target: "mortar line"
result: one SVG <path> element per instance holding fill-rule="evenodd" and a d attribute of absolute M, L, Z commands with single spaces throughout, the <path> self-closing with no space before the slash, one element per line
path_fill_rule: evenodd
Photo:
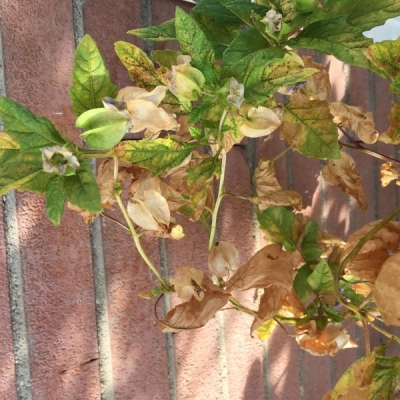
<path fill-rule="evenodd" d="M 269 361 L 269 353 L 268 340 L 262 342 L 261 349 L 263 380 L 264 400 L 272 400 L 271 385 L 271 369 Z M 250 173 L 251 191 L 251 196 L 256 196 L 256 189 L 253 182 L 253 178 L 257 164 L 257 159 L 256 140 L 252 138 L 249 138 L 246 148 L 246 155 Z M 254 237 L 254 251 L 259 251 L 261 247 L 261 243 L 259 235 L 259 227 L 256 210 L 258 208 L 253 204 L 251 214 L 253 235 Z"/>
<path fill-rule="evenodd" d="M 175 350 L 175 346 L 174 337 L 172 333 L 165 333 L 166 342 L 167 358 L 168 374 L 169 400 L 177 400 L 177 381 Z M 168 260 L 168 256 L 166 242 L 165 238 L 159 238 L 159 244 L 160 266 L 162 277 L 167 281 L 169 280 Z M 170 299 L 168 295 L 163 295 L 163 311 L 165 316 L 170 310 L 171 308 Z"/>
<path fill-rule="evenodd" d="M 101 400 L 114 400 L 114 388 L 112 358 L 111 335 L 109 321 L 107 291 L 106 273 L 103 244 L 101 218 L 97 218 L 89 227 L 89 231 L 93 277 L 95 308 L 97 341 L 99 357 L 99 369 L 101 396 Z M 83 8 L 84 0 L 72 0 L 73 18 L 73 28 L 75 40 L 76 47 L 84 35 L 84 29 Z M 89 161 L 93 172 L 96 176 L 96 160 Z"/>
<path fill-rule="evenodd" d="M 15 372 L 16 388 L 18 400 L 32 400 L 31 385 L 31 375 L 29 359 L 29 351 L 27 331 L 27 326 L 25 313 L 23 274 L 20 249 L 17 213 L 16 194 L 14 190 L 2 196 L 4 221 L 6 256 L 11 320 Z M 2 20 L 0 14 L 0 95 L 6 96 L 6 92 L 2 35 Z M 0 121 L 0 130 L 3 129 L 1 119 Z"/>

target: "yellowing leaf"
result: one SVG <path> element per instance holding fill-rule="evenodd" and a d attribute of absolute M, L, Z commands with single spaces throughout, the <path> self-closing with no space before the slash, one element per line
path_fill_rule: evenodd
<path fill-rule="evenodd" d="M 399 297 L 400 289 L 400 253 L 397 253 L 390 257 L 384 262 L 375 282 L 375 301 L 380 311 L 385 324 L 389 325 L 400 326 L 400 295 Z"/>
<path fill-rule="evenodd" d="M 274 164 L 270 161 L 265 159 L 261 159 L 258 166 L 255 171 L 253 179 L 257 193 L 257 197 L 250 198 L 251 202 L 258 205 L 259 209 L 262 211 L 271 205 L 292 206 L 298 210 L 302 210 L 302 200 L 300 195 L 296 192 L 283 190 L 278 181 L 275 175 Z"/>
<path fill-rule="evenodd" d="M 340 187 L 343 191 L 356 199 L 359 206 L 362 210 L 366 210 L 368 206 L 364 189 L 361 183 L 360 175 L 356 172 L 354 159 L 347 153 L 343 151 L 340 151 L 340 160 L 329 160 L 327 165 L 323 168 L 322 173 L 323 178 L 328 184 Z"/>
<path fill-rule="evenodd" d="M 14 140 L 9 135 L 4 132 L 0 132 L 0 152 L 4 150 L 17 149 L 20 147 L 18 143 Z"/>
<path fill-rule="evenodd" d="M 362 280 L 374 282 L 383 264 L 389 256 L 389 251 L 396 251 L 400 250 L 400 222 L 391 221 L 375 234 L 361 249 L 353 261 L 346 266 L 346 273 L 353 275 Z M 362 237 L 363 237 L 376 225 L 381 221 L 375 221 L 366 225 L 352 234 L 349 238 L 341 257 L 342 262 L 354 248 Z"/>
<path fill-rule="evenodd" d="M 270 319 L 270 320 L 263 322 L 263 323 L 257 330 L 257 335 L 260 340 L 263 341 L 267 340 L 271 335 L 278 324 L 277 323 L 274 319 Z"/>
<path fill-rule="evenodd" d="M 204 275 L 204 277 L 200 287 L 204 289 L 204 295 L 200 301 L 194 296 L 187 302 L 178 305 L 169 312 L 163 321 L 160 321 L 160 330 L 163 332 L 175 332 L 179 331 L 199 328 L 205 325 L 210 319 L 214 317 L 215 313 L 227 304 L 230 294 L 223 291 L 217 286 L 213 284 L 209 277 Z"/>
<path fill-rule="evenodd" d="M 255 254 L 247 263 L 240 267 L 228 281 L 226 287 L 227 291 L 236 290 L 247 290 L 253 288 L 266 288 L 273 285 L 280 288 L 285 289 L 289 291 L 292 285 L 294 274 L 296 269 L 302 261 L 300 254 L 296 251 L 292 252 L 286 252 L 278 244 L 272 244 L 265 247 Z"/>
<path fill-rule="evenodd" d="M 331 114 L 334 116 L 333 122 L 346 129 L 350 129 L 364 142 L 368 144 L 372 144 L 376 142 L 378 138 L 378 133 L 375 129 L 375 125 L 372 114 L 371 112 L 364 113 L 360 107 L 351 106 L 338 101 L 329 104 Z"/>
<path fill-rule="evenodd" d="M 237 270 L 240 264 L 240 258 L 239 253 L 235 247 L 231 243 L 220 241 L 215 244 L 215 245 L 209 253 L 208 258 L 208 265 L 211 272 L 215 275 L 219 277 L 223 277 L 229 275 L 229 273 Z"/>
<path fill-rule="evenodd" d="M 380 174 L 382 187 L 385 187 L 389 185 L 391 181 L 396 180 L 396 185 L 400 187 L 400 176 L 398 167 L 397 167 L 391 162 L 386 162 L 380 166 Z"/>
<path fill-rule="evenodd" d="M 284 110 L 283 122 L 280 134 L 281 138 L 287 141 L 292 149 L 306 156 L 323 159 L 337 159 L 339 156 L 339 151 L 337 127 L 333 122 L 327 101 L 301 99 L 290 102 L 284 106 Z"/>
<path fill-rule="evenodd" d="M 372 383 L 375 367 L 376 348 L 374 351 L 358 360 L 350 366 L 348 370 L 344 373 L 337 383 L 331 394 L 331 400 L 369 400 L 370 389 L 369 386 Z"/>

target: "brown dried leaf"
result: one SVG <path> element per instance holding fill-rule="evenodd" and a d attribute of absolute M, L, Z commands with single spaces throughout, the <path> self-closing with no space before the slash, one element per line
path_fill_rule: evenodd
<path fill-rule="evenodd" d="M 223 291 L 217 286 L 213 284 L 211 280 L 205 275 L 201 285 L 204 290 L 204 297 L 199 301 L 194 296 L 187 302 L 178 305 L 169 312 L 163 321 L 160 321 L 160 330 L 163 332 L 176 332 L 184 330 L 199 328 L 203 326 L 223 307 L 227 304 L 230 294 Z"/>
<path fill-rule="evenodd" d="M 392 162 L 386 162 L 380 166 L 380 174 L 382 187 L 384 187 L 388 186 L 391 181 L 396 180 L 396 185 L 400 187 L 400 173 L 399 168 L 395 166 Z"/>
<path fill-rule="evenodd" d="M 338 101 L 339 102 L 330 103 L 330 112 L 334 117 L 333 121 L 338 125 L 344 128 L 351 129 L 364 143 L 371 144 L 375 143 L 377 141 L 379 134 L 375 129 L 375 125 L 372 114 L 371 112 L 364 113 L 360 107 L 350 106 Z"/>
<path fill-rule="evenodd" d="M 396 253 L 385 261 L 375 281 L 375 300 L 385 324 L 388 325 L 400 326 L 400 295 L 399 297 L 400 289 L 400 253 Z"/>
<path fill-rule="evenodd" d="M 373 283 L 376 279 L 383 263 L 389 258 L 389 251 L 396 251 L 400 250 L 400 222 L 391 221 L 375 234 L 361 249 L 353 261 L 346 266 L 345 273 L 353 275 L 362 280 L 366 280 Z M 374 221 L 366 225 L 349 236 L 348 240 L 341 257 L 342 262 L 359 242 L 361 238 L 365 236 L 372 228 L 381 221 Z"/>
<path fill-rule="evenodd" d="M 181 267 L 177 270 L 175 278 L 169 278 L 170 284 L 174 286 L 174 289 L 178 296 L 183 299 L 191 297 L 193 295 L 198 300 L 202 300 L 204 297 L 204 288 L 202 285 L 204 278 L 204 272 L 200 270 L 195 268 L 185 267 Z"/>
<path fill-rule="evenodd" d="M 279 312 L 288 293 L 288 289 L 273 285 L 272 285 L 264 289 L 263 295 L 261 296 L 259 308 L 257 315 L 258 317 L 254 318 L 250 331 L 251 334 L 263 324 L 263 322 L 268 320 L 272 318 Z"/>
<path fill-rule="evenodd" d="M 247 290 L 253 288 L 266 288 L 272 285 L 289 291 L 292 285 L 294 273 L 302 261 L 301 255 L 297 251 L 291 252 L 284 251 L 280 245 L 272 244 L 265 247 L 258 252 L 245 264 L 239 268 L 226 284 L 226 291 L 236 290 Z"/>
<path fill-rule="evenodd" d="M 322 171 L 322 175 L 324 179 L 328 184 L 340 187 L 343 191 L 356 199 L 359 206 L 362 210 L 366 210 L 368 206 L 364 189 L 361 183 L 360 175 L 356 172 L 354 159 L 347 153 L 343 151 L 340 151 L 341 158 L 337 160 L 329 160 L 327 164 Z"/>
<path fill-rule="evenodd" d="M 67 208 L 77 212 L 80 214 L 86 224 L 90 224 L 94 221 L 96 217 L 98 217 L 100 213 L 94 213 L 83 209 L 68 202 L 67 203 Z"/>
<path fill-rule="evenodd" d="M 314 320 L 312 320 L 306 325 L 296 327 L 296 340 L 300 347 L 313 355 L 320 356 L 328 355 L 335 356 L 340 349 L 358 347 L 355 343 L 351 341 L 350 337 L 339 323 L 329 323 L 323 331 L 319 331 Z"/>
<path fill-rule="evenodd" d="M 248 107 L 242 107 L 241 112 L 243 116 L 243 122 L 239 129 L 241 134 L 248 137 L 256 138 L 269 135 L 275 131 L 282 123 L 282 112 L 277 108 L 272 109 L 261 106 L 256 107 L 250 106 Z"/>
<path fill-rule="evenodd" d="M 208 258 L 208 265 L 211 272 L 218 277 L 223 277 L 228 275 L 232 272 L 238 270 L 240 263 L 240 258 L 239 253 L 235 247 L 231 243 L 220 241 L 215 244 L 215 245 L 209 253 Z"/>
<path fill-rule="evenodd" d="M 249 200 L 254 204 L 257 204 L 261 212 L 271 205 L 293 206 L 296 210 L 302 210 L 302 200 L 300 194 L 294 191 L 287 191 L 282 189 L 276 177 L 273 163 L 269 160 L 261 159 L 258 166 L 255 171 L 253 179 L 258 197 L 254 197 Z"/>

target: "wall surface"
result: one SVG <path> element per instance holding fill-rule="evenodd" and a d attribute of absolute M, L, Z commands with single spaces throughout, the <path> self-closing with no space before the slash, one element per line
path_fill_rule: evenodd
<path fill-rule="evenodd" d="M 0 203 L 0 399 L 9 400 L 242 400 L 313 400 L 321 398 L 352 361 L 363 354 L 362 335 L 358 329 L 348 328 L 354 339 L 360 343 L 359 349 L 341 351 L 336 358 L 313 357 L 299 349 L 290 333 L 278 328 L 266 344 L 250 337 L 248 333 L 249 318 L 230 311 L 220 313 L 205 327 L 197 331 L 164 335 L 157 330 L 152 302 L 139 298 L 137 292 L 151 287 L 152 277 L 125 234 L 117 225 L 103 218 L 88 226 L 73 212 L 67 211 L 60 228 L 55 228 L 45 218 L 43 198 L 29 193 L 8 193 Z M 149 45 L 125 33 L 128 29 L 160 23 L 173 17 L 177 4 L 188 11 L 192 5 L 175 0 L 0 0 L 0 92 L 30 108 L 34 113 L 48 117 L 72 140 L 79 140 L 68 96 L 75 45 L 88 32 L 98 44 L 114 82 L 121 86 L 131 84 L 128 75 L 112 50 L 116 40 L 130 41 L 149 50 Z M 353 202 L 336 187 L 329 187 L 319 178 L 322 162 L 306 160 L 301 155 L 288 153 L 278 164 L 278 178 L 283 186 L 296 190 L 302 195 L 306 214 L 317 219 L 330 233 L 344 237 L 351 231 L 369 221 L 384 216 L 398 203 L 399 195 L 393 184 L 381 190 L 378 173 L 378 162 L 364 156 L 354 155 L 366 189 L 370 208 L 363 214 Z M 348 67 L 333 59 L 322 58 L 333 80 L 333 97 L 373 111 L 377 120 L 377 129 L 382 132 L 388 125 L 387 114 L 390 108 L 389 84 L 364 70 Z M 187 225 L 187 237 L 179 242 L 144 239 L 145 251 L 166 277 L 182 264 L 205 269 L 207 240 L 200 225 Z M 236 245 L 244 263 L 262 244 L 262 238 L 256 227 L 252 207 L 228 197 L 223 203 L 218 235 Z M 284 149 L 285 144 L 276 137 L 270 141 L 250 141 L 232 150 L 228 158 L 227 191 L 246 196 L 251 193 L 250 177 L 259 159 L 269 157 Z M 388 152 L 383 145 L 376 145 L 377 149 Z"/>

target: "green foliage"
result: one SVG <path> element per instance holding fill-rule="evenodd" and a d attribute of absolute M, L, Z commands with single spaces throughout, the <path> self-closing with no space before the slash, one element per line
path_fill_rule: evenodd
<path fill-rule="evenodd" d="M 167 139 L 156 139 L 152 141 L 147 140 L 135 141 L 127 141 L 121 142 L 116 150 L 116 153 L 121 160 L 136 164 L 149 170 L 153 176 L 159 175 L 181 164 L 191 153 L 194 147 L 186 144 L 180 144 L 170 138 Z"/>
<path fill-rule="evenodd" d="M 321 261 L 315 268 L 312 273 L 308 276 L 307 281 L 309 285 L 310 285 L 314 292 L 324 292 L 331 291 L 333 286 L 333 276 L 329 266 L 326 261 Z"/>
<path fill-rule="evenodd" d="M 318 243 L 318 235 L 319 231 L 318 224 L 316 220 L 311 220 L 306 223 L 304 230 L 301 246 L 301 253 L 304 260 L 308 263 L 314 263 L 318 261 L 321 254 L 322 254 L 323 250 Z"/>
<path fill-rule="evenodd" d="M 77 47 L 75 54 L 74 67 L 72 73 L 72 86 L 69 93 L 72 101 L 72 108 L 75 114 L 79 116 L 84 112 L 91 109 L 102 107 L 102 100 L 106 97 L 115 97 L 118 90 L 117 86 L 111 83 L 109 73 L 104 64 L 103 60 L 95 42 L 89 35 L 85 35 L 82 39 Z"/>
<path fill-rule="evenodd" d="M 55 226 L 59 226 L 64 213 L 64 209 L 66 197 L 64 187 L 64 178 L 60 176 L 56 176 L 48 182 L 46 189 L 46 198 L 45 196 L 46 204 L 46 213 L 48 218 Z"/>
<path fill-rule="evenodd" d="M 300 233 L 300 224 L 296 219 L 295 215 L 281 206 L 271 206 L 265 210 L 256 214 L 261 228 L 265 234 L 266 239 L 284 246 L 286 250 L 293 251 L 296 249 L 298 240 Z"/>
<path fill-rule="evenodd" d="M 309 265 L 303 265 L 297 272 L 293 283 L 293 287 L 295 292 L 299 299 L 302 303 L 306 303 L 309 298 L 313 292 L 313 289 L 308 282 L 308 278 L 313 272 Z"/>
<path fill-rule="evenodd" d="M 167 41 L 176 40 L 175 25 L 174 20 L 170 20 L 165 22 L 158 26 L 153 26 L 149 27 L 130 30 L 126 33 L 140 37 L 144 40 L 159 41 Z"/>

